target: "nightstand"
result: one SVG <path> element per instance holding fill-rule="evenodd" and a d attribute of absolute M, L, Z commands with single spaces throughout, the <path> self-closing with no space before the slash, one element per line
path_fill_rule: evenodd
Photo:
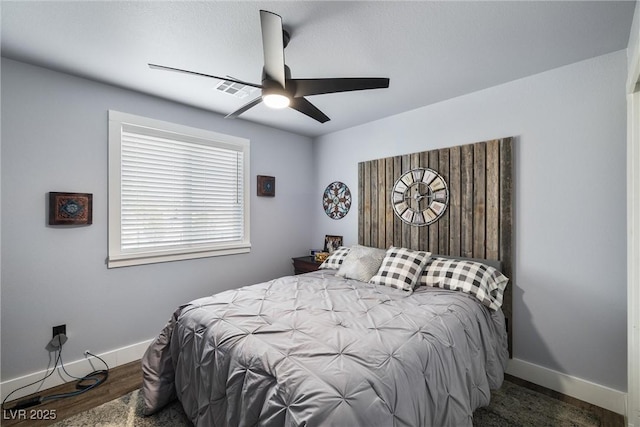
<path fill-rule="evenodd" d="M 311 272 L 316 271 L 322 263 L 315 261 L 314 257 L 309 256 L 302 257 L 292 258 L 293 261 L 294 271 L 296 275 L 299 274 Z"/>

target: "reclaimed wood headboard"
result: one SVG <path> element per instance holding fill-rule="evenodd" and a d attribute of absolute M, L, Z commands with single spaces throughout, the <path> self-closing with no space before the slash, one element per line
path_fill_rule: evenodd
<path fill-rule="evenodd" d="M 358 166 L 359 227 L 358 240 L 361 245 L 383 248 L 394 246 L 430 251 L 435 254 L 502 261 L 503 273 L 511 279 L 505 291 L 502 309 L 507 320 L 510 356 L 512 352 L 512 302 L 513 272 L 512 250 L 513 246 L 512 219 L 513 198 L 512 183 L 513 166 L 512 153 L 512 137 L 361 162 Z M 396 179 L 403 173 L 418 167 L 428 167 L 438 172 L 447 182 L 449 189 L 449 206 L 437 222 L 427 226 L 413 226 L 402 221 L 394 214 L 391 202 L 391 189 Z"/>

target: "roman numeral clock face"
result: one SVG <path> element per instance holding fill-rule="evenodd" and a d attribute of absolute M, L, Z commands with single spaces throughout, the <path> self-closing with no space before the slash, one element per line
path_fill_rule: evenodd
<path fill-rule="evenodd" d="M 449 199 L 448 187 L 443 177 L 433 170 L 428 168 L 416 168 L 401 175 L 393 186 L 392 197 L 393 210 L 401 220 L 411 225 L 424 226 L 436 222 L 445 212 Z"/>

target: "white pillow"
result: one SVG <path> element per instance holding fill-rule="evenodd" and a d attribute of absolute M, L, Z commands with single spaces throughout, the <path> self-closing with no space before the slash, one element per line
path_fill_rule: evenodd
<path fill-rule="evenodd" d="M 368 282 L 376 273 L 381 265 L 386 253 L 384 249 L 369 247 L 358 245 L 353 245 L 341 265 L 336 275 L 337 276 L 358 280 L 364 282 Z"/>

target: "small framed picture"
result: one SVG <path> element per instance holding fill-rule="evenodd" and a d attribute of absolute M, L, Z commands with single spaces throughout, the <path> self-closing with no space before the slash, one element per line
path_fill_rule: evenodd
<path fill-rule="evenodd" d="M 257 175 L 257 196 L 275 197 L 275 177 L 271 176 Z"/>
<path fill-rule="evenodd" d="M 343 243 L 343 236 L 326 235 L 325 238 L 325 242 L 324 251 L 327 252 L 331 253 L 339 248 Z"/>
<path fill-rule="evenodd" d="M 88 193 L 75 193 L 49 192 L 49 225 L 88 225 L 92 224 L 92 194 Z"/>

